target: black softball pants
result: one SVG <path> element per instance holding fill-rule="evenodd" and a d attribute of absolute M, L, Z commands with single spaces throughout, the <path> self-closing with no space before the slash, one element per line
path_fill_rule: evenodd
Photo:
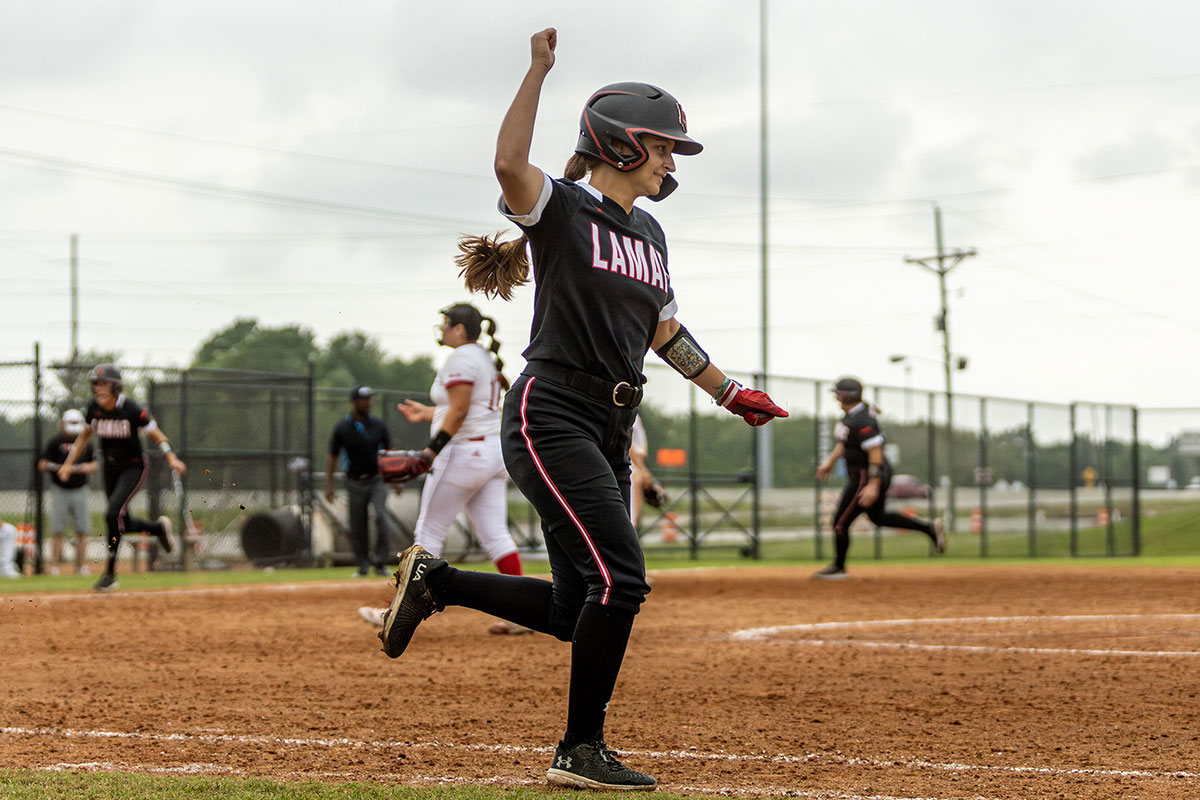
<path fill-rule="evenodd" d="M 933 527 L 929 522 L 886 510 L 887 493 L 892 479 L 892 470 L 886 462 L 882 469 L 878 495 L 874 503 L 865 508 L 856 501 L 858 493 L 867 481 L 866 469 L 852 471 L 844 488 L 833 517 L 833 528 L 835 544 L 835 565 L 844 569 L 850 541 L 849 528 L 858 515 L 865 513 L 876 526 L 920 531 L 936 542 L 936 535 Z"/>
<path fill-rule="evenodd" d="M 130 506 L 133 497 L 144 484 L 149 472 L 149 459 L 144 453 L 139 460 L 123 465 L 104 464 L 104 475 L 107 504 L 105 518 L 107 530 L 108 572 L 113 571 L 120 541 L 123 533 L 142 532 L 160 533 L 160 524 L 132 516 Z"/>
<path fill-rule="evenodd" d="M 645 578 L 644 558 L 628 512 L 630 473 L 628 453 L 634 410 L 603 403 L 577 390 L 545 379 L 522 375 L 507 395 L 503 414 L 502 447 L 509 475 L 540 514 L 553 581 L 442 568 L 429 575 L 429 586 L 443 603 L 474 608 L 573 643 L 565 745 L 602 737 L 605 718 L 635 616 L 650 588 Z"/>

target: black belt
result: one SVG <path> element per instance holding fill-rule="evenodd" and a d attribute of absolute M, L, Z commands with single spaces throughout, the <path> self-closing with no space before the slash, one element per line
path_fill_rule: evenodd
<path fill-rule="evenodd" d="M 545 361 L 534 361 L 528 363 L 523 372 L 529 376 L 543 378 L 578 389 L 595 398 L 618 407 L 635 407 L 639 405 L 643 396 L 642 386 L 634 386 L 625 381 L 615 382 Z"/>
<path fill-rule="evenodd" d="M 359 474 L 347 473 L 345 477 L 355 480 L 368 480 L 377 477 L 379 473 L 363 473 Z"/>

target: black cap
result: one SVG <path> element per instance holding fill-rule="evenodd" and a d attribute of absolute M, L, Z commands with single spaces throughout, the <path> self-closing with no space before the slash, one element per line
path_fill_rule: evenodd
<path fill-rule="evenodd" d="M 367 385 L 358 385 L 352 389 L 349 396 L 351 400 L 362 398 L 369 398 L 377 393 Z"/>
<path fill-rule="evenodd" d="M 854 378 L 850 377 L 842 377 L 835 384 L 833 391 L 839 393 L 849 393 L 861 396 L 863 389 L 861 382 Z"/>

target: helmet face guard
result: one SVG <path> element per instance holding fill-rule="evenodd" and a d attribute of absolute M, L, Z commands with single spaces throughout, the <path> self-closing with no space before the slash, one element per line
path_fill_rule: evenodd
<path fill-rule="evenodd" d="M 580 122 L 580 133 L 575 152 L 595 157 L 622 172 L 634 171 L 647 160 L 648 154 L 640 139 L 645 133 L 675 142 L 674 155 L 694 155 L 702 151 L 703 146 L 688 136 L 686 117 L 681 106 L 673 96 L 661 89 L 645 83 L 627 82 L 608 85 L 595 92 L 585 105 Z M 672 175 L 667 175 L 658 193 L 649 199 L 659 202 L 679 185 Z M 632 152 L 624 155 L 615 148 L 614 143 L 625 144 Z"/>

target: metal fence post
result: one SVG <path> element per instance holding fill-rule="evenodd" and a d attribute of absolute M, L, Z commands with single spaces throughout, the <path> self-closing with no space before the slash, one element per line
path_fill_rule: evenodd
<path fill-rule="evenodd" d="M 1034 413 L 1035 407 L 1033 403 L 1027 403 L 1026 443 L 1026 474 L 1028 494 L 1027 521 L 1028 556 L 1036 558 L 1037 552 L 1036 495 L 1036 463 L 1035 442 L 1033 433 Z"/>
<path fill-rule="evenodd" d="M 927 393 L 928 414 L 926 427 L 927 435 L 927 449 L 928 471 L 930 489 L 929 496 L 930 519 L 937 517 L 937 495 L 936 456 L 935 452 L 936 446 L 935 404 L 935 394 Z M 953 515 L 942 515 L 947 524 L 952 525 Z M 952 528 L 948 528 L 946 532 L 952 532 Z"/>
<path fill-rule="evenodd" d="M 1068 457 L 1069 481 L 1069 552 L 1072 557 L 1078 556 L 1078 497 L 1076 476 L 1079 472 L 1077 450 L 1078 435 L 1077 430 L 1077 403 L 1071 403 L 1069 407 L 1070 433 L 1070 443 Z"/>
<path fill-rule="evenodd" d="M 693 559 L 698 558 L 699 540 L 699 518 L 698 501 L 699 481 L 697 471 L 697 463 L 699 451 L 698 438 L 698 424 L 696 406 L 696 386 L 689 386 L 689 408 L 688 449 L 689 453 L 688 462 L 688 480 L 690 501 L 689 548 L 689 556 Z"/>
<path fill-rule="evenodd" d="M 1133 556 L 1140 556 L 1140 522 L 1141 518 L 1140 501 L 1140 492 L 1141 488 L 1140 469 L 1139 416 L 1138 408 L 1136 406 L 1131 408 L 1132 420 L 1132 448 L 1131 459 L 1132 481 L 1132 513 L 1131 528 Z"/>
<path fill-rule="evenodd" d="M 1106 554 L 1111 557 L 1115 554 L 1115 525 L 1112 501 L 1112 449 L 1114 444 L 1112 438 L 1112 405 L 1105 405 L 1105 442 L 1103 462 L 1104 478 L 1104 503 L 1107 514 L 1106 533 Z"/>
<path fill-rule="evenodd" d="M 814 387 L 815 399 L 813 421 L 813 472 L 814 476 L 822 461 L 821 444 L 821 419 L 820 412 L 821 390 L 821 381 L 814 381 Z M 823 534 L 821 520 L 821 509 L 822 481 L 814 479 L 814 502 L 813 519 L 814 541 L 814 556 L 819 561 L 823 560 Z"/>
<path fill-rule="evenodd" d="M 42 400 L 41 395 L 42 387 L 41 376 L 40 343 L 34 343 L 33 383 L 34 395 L 32 429 L 32 448 L 35 458 L 31 460 L 31 484 L 34 500 L 34 519 L 36 543 L 36 550 L 33 567 L 35 574 L 41 574 L 44 568 L 43 559 L 44 524 L 43 509 L 43 482 L 37 468 L 37 456 L 41 451 L 43 436 L 41 421 Z"/>
<path fill-rule="evenodd" d="M 981 397 L 979 401 L 980 409 L 979 460 L 979 473 L 977 477 L 979 485 L 980 518 L 980 557 L 988 557 L 988 539 L 987 524 L 988 520 L 987 507 L 987 490 L 990 477 L 990 469 L 988 465 L 988 443 L 987 430 L 986 399 Z"/>

